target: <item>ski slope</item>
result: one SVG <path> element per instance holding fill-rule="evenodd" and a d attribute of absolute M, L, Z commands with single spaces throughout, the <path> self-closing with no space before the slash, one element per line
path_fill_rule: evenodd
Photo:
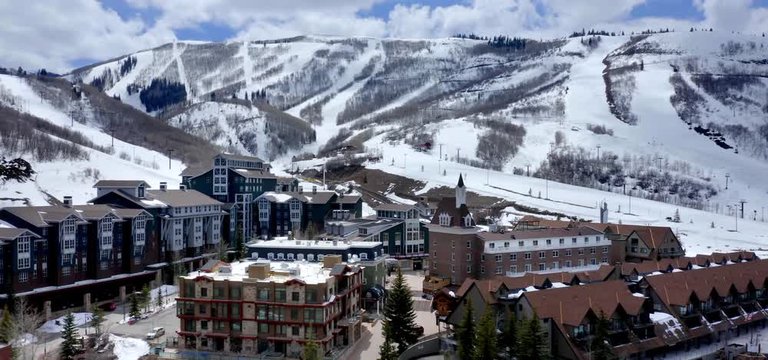
<path fill-rule="evenodd" d="M 32 205 L 46 205 L 49 194 L 59 200 L 64 196 L 72 196 L 75 203 L 84 203 L 96 196 L 96 192 L 92 184 L 101 179 L 143 179 L 155 188 L 159 187 L 159 182 L 166 182 L 171 186 L 178 186 L 179 180 L 178 175 L 185 166 L 179 161 L 173 160 L 169 163 L 166 155 L 114 139 L 114 151 L 112 155 L 85 147 L 80 147 L 89 154 L 89 160 L 77 161 L 64 160 L 51 162 L 30 162 L 36 173 L 33 181 L 25 183 L 8 182 L 0 187 L 1 198 L 27 198 Z M 79 132 L 96 144 L 107 147 L 112 147 L 112 137 L 102 129 L 97 128 L 91 120 L 85 123 L 73 122 L 66 113 L 39 97 L 22 78 L 4 75 L 0 75 L 0 85 L 15 96 L 23 104 L 16 109 L 44 119 L 54 124 Z M 0 206 L 23 205 L 17 201 L 0 200 Z M 2 152 L 5 157 L 21 156 L 27 158 L 26 154 L 13 154 Z M 121 153 L 129 156 L 130 160 L 125 160 L 120 157 Z"/>

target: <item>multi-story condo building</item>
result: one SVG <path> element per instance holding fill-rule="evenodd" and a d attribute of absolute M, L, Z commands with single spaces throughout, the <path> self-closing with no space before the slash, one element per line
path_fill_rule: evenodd
<path fill-rule="evenodd" d="M 112 182 L 103 182 L 96 183 L 98 197 L 90 201 L 95 204 L 106 204 L 114 208 L 144 210 L 152 216 L 153 221 L 146 224 L 152 230 L 147 233 L 147 244 L 152 244 L 144 247 L 150 263 L 173 262 L 185 259 L 198 267 L 202 265 L 208 257 L 213 256 L 215 247 L 222 241 L 226 225 L 231 218 L 224 210 L 225 204 L 195 190 L 188 189 L 182 184 L 179 189 L 168 189 L 167 184 L 161 181 L 159 190 L 150 190 L 148 185 L 142 181 L 121 181 L 120 188 L 115 188 Z M 230 237 L 231 231 L 225 235 Z"/>
<path fill-rule="evenodd" d="M 256 210 L 253 204 L 254 200 L 265 192 L 278 190 L 291 191 L 297 191 L 298 181 L 294 179 L 279 178 L 270 172 L 270 166 L 261 159 L 256 157 L 227 154 L 222 153 L 215 156 L 208 165 L 199 167 L 190 167 L 184 170 L 181 174 L 183 185 L 209 196 L 223 203 L 229 203 L 236 204 L 239 209 L 239 214 L 235 219 L 235 226 L 239 229 L 235 234 L 239 233 L 246 242 L 252 237 L 255 226 L 253 222 Z"/>
<path fill-rule="evenodd" d="M 363 272 L 360 266 L 341 263 L 341 256 L 326 256 L 322 262 L 296 261 L 292 262 L 248 261 L 222 265 L 210 272 L 197 272 L 179 278 L 179 296 L 177 300 L 177 315 L 180 320 L 179 335 L 185 348 L 200 350 L 233 352 L 248 356 L 259 354 L 299 358 L 307 341 L 316 341 L 323 354 L 336 347 L 353 345 L 362 335 L 360 309 Z"/>
<path fill-rule="evenodd" d="M 372 310 L 382 306 L 387 270 L 386 261 L 389 257 L 384 253 L 382 244 L 377 242 L 340 240 L 258 240 L 247 245 L 249 255 L 251 259 L 264 259 L 272 261 L 314 261 L 323 262 L 326 256 L 339 255 L 344 263 L 359 265 L 363 267 L 363 291 L 366 308 Z"/>
<path fill-rule="evenodd" d="M 56 310 L 74 304 L 90 304 L 91 300 L 106 299 L 125 294 L 126 286 L 136 287 L 154 278 L 155 271 L 144 271 L 148 264 L 147 248 L 157 246 L 148 242 L 148 224 L 152 219 L 150 214 L 141 210 L 116 209 L 103 205 L 72 206 L 70 197 L 65 197 L 63 206 L 11 207 L 0 209 L 0 220 L 6 227 L 6 236 L 15 238 L 2 244 L 3 260 L 1 269 L 3 281 L 2 292 L 28 296 L 32 302 L 44 303 L 48 309 Z M 71 291 L 75 287 L 79 291 Z"/>
<path fill-rule="evenodd" d="M 289 232 L 295 235 L 301 233 L 310 232 L 319 235 L 324 229 L 326 220 L 333 218 L 334 211 L 345 211 L 352 217 L 359 218 L 362 214 L 362 196 L 355 194 L 338 193 L 334 191 L 319 191 L 313 186 L 312 191 L 305 193 L 301 187 L 295 192 L 266 192 L 254 200 L 255 208 L 257 212 L 256 223 L 259 236 L 263 238 L 269 238 L 287 236 Z"/>
<path fill-rule="evenodd" d="M 382 204 L 375 208 L 377 219 L 387 219 L 397 221 L 400 223 L 397 230 L 393 236 L 387 236 L 389 233 L 384 233 L 381 240 L 385 247 L 387 252 L 394 258 L 407 258 L 420 260 L 427 257 L 429 250 L 429 237 L 426 228 L 422 223 L 421 213 L 418 207 L 414 205 L 396 204 Z"/>

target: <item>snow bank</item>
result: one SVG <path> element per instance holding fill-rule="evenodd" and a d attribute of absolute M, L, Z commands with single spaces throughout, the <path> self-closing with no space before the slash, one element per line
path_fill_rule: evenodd
<path fill-rule="evenodd" d="M 49 333 L 55 333 L 63 331 L 63 326 L 65 322 L 66 315 L 55 319 L 49 320 L 41 326 L 38 330 L 42 332 Z M 83 313 L 71 313 L 74 317 L 74 323 L 76 327 L 84 325 L 91 321 L 92 313 L 81 312 Z"/>
<path fill-rule="evenodd" d="M 147 342 L 139 339 L 119 337 L 110 334 L 110 341 L 114 343 L 114 354 L 117 356 L 118 360 L 137 360 L 142 356 L 148 354 L 150 351 L 150 347 Z"/>

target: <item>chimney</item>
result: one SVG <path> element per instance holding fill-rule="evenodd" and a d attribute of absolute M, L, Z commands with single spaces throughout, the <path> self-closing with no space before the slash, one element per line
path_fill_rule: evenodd
<path fill-rule="evenodd" d="M 248 270 L 248 277 L 254 279 L 263 280 L 269 277 L 270 271 L 270 263 L 256 263 L 250 265 L 247 270 Z"/>
<path fill-rule="evenodd" d="M 166 191 L 167 189 L 167 182 L 160 182 L 160 190 L 162 191 Z"/>
<path fill-rule="evenodd" d="M 326 268 L 331 268 L 336 265 L 341 263 L 342 261 L 342 256 L 340 255 L 326 255 L 323 260 L 323 267 Z"/>
<path fill-rule="evenodd" d="M 63 199 L 63 206 L 69 208 L 72 206 L 72 196 L 64 196 Z"/>
<path fill-rule="evenodd" d="M 303 186 L 298 186 L 298 193 L 301 194 L 303 193 Z"/>
<path fill-rule="evenodd" d="M 312 187 L 312 193 L 315 194 L 317 193 L 317 188 L 314 184 Z"/>
<path fill-rule="evenodd" d="M 186 185 L 182 184 L 179 187 L 180 190 L 184 191 L 188 190 L 187 189 Z"/>

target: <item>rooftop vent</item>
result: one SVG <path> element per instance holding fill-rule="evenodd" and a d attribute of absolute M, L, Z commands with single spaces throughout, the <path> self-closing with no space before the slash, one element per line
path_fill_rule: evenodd
<path fill-rule="evenodd" d="M 72 196 L 64 196 L 63 199 L 63 206 L 68 208 L 72 206 Z"/>
<path fill-rule="evenodd" d="M 167 189 L 167 182 L 160 182 L 160 190 L 162 191 L 166 191 Z"/>

